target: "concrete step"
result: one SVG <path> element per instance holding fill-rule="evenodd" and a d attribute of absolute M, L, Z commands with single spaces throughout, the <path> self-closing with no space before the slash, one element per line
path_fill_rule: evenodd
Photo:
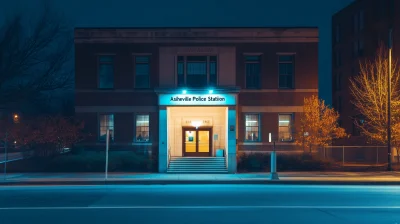
<path fill-rule="evenodd" d="M 226 162 L 224 157 L 172 157 L 169 164 L 168 168 L 167 173 L 228 173 L 226 166 Z"/>

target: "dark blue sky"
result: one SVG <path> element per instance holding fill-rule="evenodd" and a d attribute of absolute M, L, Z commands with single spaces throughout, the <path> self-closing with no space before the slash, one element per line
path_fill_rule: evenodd
<path fill-rule="evenodd" d="M 154 26 L 184 26 L 188 27 L 193 26 L 286 26 L 318 26 L 320 30 L 319 84 L 320 96 L 330 103 L 331 99 L 331 16 L 354 0 L 52 0 L 57 8 L 64 13 L 73 26 L 145 26 L 149 27 Z M 4 21 L 4 16 L 17 12 L 25 12 L 34 13 L 40 5 L 38 0 L 0 0 L 0 22 Z"/>

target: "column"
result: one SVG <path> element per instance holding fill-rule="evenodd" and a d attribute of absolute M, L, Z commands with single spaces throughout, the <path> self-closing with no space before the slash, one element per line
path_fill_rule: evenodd
<path fill-rule="evenodd" d="M 227 164 L 228 172 L 231 173 L 236 173 L 237 169 L 236 155 L 237 151 L 236 144 L 236 133 L 237 129 L 236 124 L 236 111 L 235 107 L 229 107 L 227 110 L 227 144 L 226 142 L 227 148 Z"/>
<path fill-rule="evenodd" d="M 166 107 L 160 107 L 159 112 L 159 153 L 158 151 L 159 156 L 158 163 L 159 163 L 159 167 L 158 169 L 160 173 L 165 173 L 167 172 L 168 162 L 168 145 L 167 141 L 168 137 L 168 128 L 167 111 Z"/>

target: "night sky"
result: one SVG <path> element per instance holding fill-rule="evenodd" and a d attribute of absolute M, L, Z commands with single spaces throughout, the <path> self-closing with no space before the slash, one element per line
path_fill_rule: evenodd
<path fill-rule="evenodd" d="M 173 26 L 197 27 L 201 26 L 210 27 L 237 26 L 241 27 L 252 26 L 318 26 L 320 30 L 319 85 L 320 96 L 329 103 L 331 102 L 331 15 L 352 2 L 352 0 L 253 0 L 52 0 L 57 8 L 64 13 L 72 26 L 101 27 L 138 27 L 142 26 L 149 27 Z M 16 12 L 22 12 L 35 13 L 40 5 L 38 0 L 0 0 L 0 22 L 3 23 L 5 16 L 9 16 Z"/>

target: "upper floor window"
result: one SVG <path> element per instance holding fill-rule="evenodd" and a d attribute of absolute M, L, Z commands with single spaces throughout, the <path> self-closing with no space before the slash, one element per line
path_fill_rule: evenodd
<path fill-rule="evenodd" d="M 102 55 L 98 56 L 98 88 L 106 89 L 113 88 L 114 86 L 114 56 L 110 55 Z"/>
<path fill-rule="evenodd" d="M 257 55 L 258 56 L 253 56 L 247 55 L 249 56 L 245 56 L 245 62 L 246 82 L 246 88 L 260 88 L 260 63 L 261 59 L 260 61 L 261 56 Z"/>
<path fill-rule="evenodd" d="M 340 41 L 340 25 L 336 25 L 335 32 L 335 39 L 336 43 L 339 43 Z"/>
<path fill-rule="evenodd" d="M 150 56 L 136 56 L 134 57 L 135 63 L 135 88 L 149 88 L 150 86 L 149 81 L 150 83 Z"/>
<path fill-rule="evenodd" d="M 109 130 L 110 141 L 114 141 L 114 115 L 112 114 L 103 114 L 99 115 L 99 140 L 102 141 L 106 141 L 106 138 L 107 130 Z"/>
<path fill-rule="evenodd" d="M 279 55 L 279 88 L 294 88 L 294 55 Z"/>
<path fill-rule="evenodd" d="M 178 86 L 196 87 L 200 87 L 215 86 L 217 83 L 217 56 L 178 56 L 177 61 L 177 82 Z"/>
<path fill-rule="evenodd" d="M 339 50 L 336 50 L 335 55 L 335 63 L 336 67 L 337 67 L 341 66 L 341 54 Z"/>
<path fill-rule="evenodd" d="M 342 80 L 342 73 L 340 72 L 339 71 L 336 75 L 336 90 L 341 90 L 342 82 L 341 84 Z"/>
<path fill-rule="evenodd" d="M 360 31 L 364 29 L 364 10 L 360 10 L 359 13 L 359 27 L 358 27 Z"/>
<path fill-rule="evenodd" d="M 356 33 L 359 31 L 359 17 L 358 13 L 357 13 L 353 15 L 353 32 Z"/>
<path fill-rule="evenodd" d="M 150 129 L 149 122 L 150 116 L 148 115 L 137 115 L 136 118 L 136 142 L 149 142 L 150 136 Z"/>
<path fill-rule="evenodd" d="M 279 114 L 279 140 L 282 141 L 291 141 L 293 140 L 292 131 L 292 114 Z"/>
<path fill-rule="evenodd" d="M 260 135 L 259 131 L 260 129 L 259 114 L 246 114 L 245 117 L 245 140 L 248 141 L 260 141 Z"/>

